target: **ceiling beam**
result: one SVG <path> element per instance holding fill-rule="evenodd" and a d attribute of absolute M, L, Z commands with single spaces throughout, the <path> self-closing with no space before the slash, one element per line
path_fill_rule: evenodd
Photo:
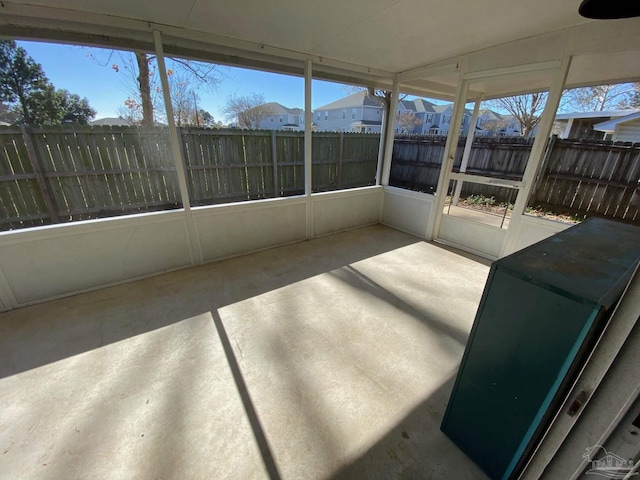
<path fill-rule="evenodd" d="M 427 65 L 418 67 L 398 73 L 398 80 L 402 82 L 423 79 L 445 75 L 456 75 L 458 68 L 458 64 L 456 63 L 438 66 L 431 66 Z M 455 87 L 453 87 L 454 93 L 455 91 Z"/>
<path fill-rule="evenodd" d="M 516 74 L 546 70 L 557 69 L 561 63 L 560 61 L 548 61 L 546 62 L 542 62 L 530 64 L 516 65 L 505 67 L 485 70 L 472 72 L 465 74 L 465 80 L 474 80 Z"/>

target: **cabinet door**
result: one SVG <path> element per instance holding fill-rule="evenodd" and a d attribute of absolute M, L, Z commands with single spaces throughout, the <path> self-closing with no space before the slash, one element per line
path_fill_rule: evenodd
<path fill-rule="evenodd" d="M 443 431 L 493 479 L 509 478 L 557 392 L 598 313 L 598 309 L 529 283 L 498 266 L 489 281 L 469 340 L 443 425 Z"/>

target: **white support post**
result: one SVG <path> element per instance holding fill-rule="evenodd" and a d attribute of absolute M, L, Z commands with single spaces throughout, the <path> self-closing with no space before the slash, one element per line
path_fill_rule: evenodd
<path fill-rule="evenodd" d="M 377 165 L 376 172 L 376 180 L 375 185 L 381 185 L 381 179 L 382 169 L 385 151 L 385 141 L 387 128 L 386 127 L 386 102 L 385 102 L 382 109 L 381 126 L 378 155 Z"/>
<path fill-rule="evenodd" d="M 436 198 L 434 204 L 434 221 L 432 227 L 432 231 L 427 233 L 428 238 L 432 238 L 436 237 L 439 230 L 446 198 L 452 168 L 454 161 L 460 134 L 460 128 L 462 123 L 465 104 L 469 88 L 469 82 L 464 79 L 464 70 L 461 65 L 460 69 L 453 112 L 449 128 L 436 191 Z"/>
<path fill-rule="evenodd" d="M 163 91 L 163 96 L 169 129 L 176 172 L 182 201 L 186 219 L 185 232 L 189 253 L 190 260 L 192 264 L 202 263 L 203 259 L 200 245 L 193 221 L 190 201 L 186 177 L 186 169 L 184 160 L 180 146 L 180 142 L 177 129 L 175 123 L 171 99 L 162 41 L 160 32 L 156 30 L 153 33 L 154 43 L 161 83 Z"/>
<path fill-rule="evenodd" d="M 307 60 L 305 64 L 305 122 L 304 145 L 304 171 L 305 185 L 306 207 L 306 238 L 309 239 L 313 238 L 313 215 L 311 194 L 312 190 L 312 110 L 312 64 L 311 60 Z"/>
<path fill-rule="evenodd" d="M 515 251 L 517 240 L 520 233 L 521 221 L 528 200 L 549 139 L 555 117 L 571 63 L 571 57 L 568 45 L 560 65 L 554 76 L 548 95 L 546 104 L 541 117 L 522 180 L 523 186 L 519 191 L 514 205 L 505 241 L 501 253 L 501 257 L 509 254 Z"/>
<path fill-rule="evenodd" d="M 459 173 L 465 173 L 467 167 L 472 146 L 474 140 L 477 120 L 479 114 L 479 110 L 482 98 L 476 100 L 467 136 Z M 453 205 L 457 205 L 459 200 L 463 182 L 461 181 L 457 181 L 453 197 L 451 201 Z"/>
<path fill-rule="evenodd" d="M 396 77 L 394 77 L 390 102 L 388 118 L 386 120 L 384 148 L 384 156 L 382 169 L 381 182 L 382 186 L 388 186 L 389 182 L 391 166 L 391 161 L 393 150 L 395 131 L 396 112 L 398 107 L 399 87 L 399 83 Z"/>

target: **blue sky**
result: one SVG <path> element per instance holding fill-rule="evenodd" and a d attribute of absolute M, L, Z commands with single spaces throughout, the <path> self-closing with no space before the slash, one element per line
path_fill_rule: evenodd
<path fill-rule="evenodd" d="M 119 107 L 124 105 L 127 95 L 122 72 L 118 73 L 111 67 L 111 63 L 119 63 L 117 58 L 109 58 L 109 50 L 57 44 L 21 41 L 17 43 L 25 49 L 31 57 L 41 64 L 46 75 L 54 86 L 88 98 L 90 104 L 97 112 L 96 118 L 116 116 Z M 199 90 L 199 107 L 211 113 L 216 121 L 224 121 L 221 109 L 229 95 L 246 95 L 252 93 L 263 94 L 267 102 L 274 101 L 290 108 L 304 108 L 304 82 L 302 78 L 244 69 L 220 66 L 220 83 L 210 91 Z M 312 108 L 316 108 L 348 95 L 350 92 L 345 85 L 315 80 L 312 85 Z M 108 63 L 103 67 L 97 62 Z"/>
<path fill-rule="evenodd" d="M 118 116 L 118 109 L 122 107 L 128 96 L 124 79 L 127 74 L 118 73 L 111 67 L 111 63 L 121 63 L 117 56 L 110 58 L 111 50 L 49 43 L 19 41 L 17 43 L 25 48 L 29 55 L 41 64 L 45 73 L 53 85 L 59 89 L 64 89 L 89 99 L 89 103 L 97 112 L 96 118 Z M 198 106 L 212 114 L 215 120 L 226 123 L 222 110 L 228 97 L 234 95 L 263 94 L 266 102 L 277 102 L 289 108 L 304 108 L 303 78 L 238 68 L 219 66 L 218 71 L 219 84 L 213 89 L 200 89 Z M 314 80 L 312 86 L 312 108 L 314 109 L 344 97 L 355 90 L 346 85 Z M 490 107 L 502 113 L 508 113 L 494 105 Z M 441 104 L 446 102 L 426 98 L 434 103 Z M 473 108 L 473 104 L 468 104 L 466 108 Z M 170 61 L 167 68 L 171 68 Z"/>

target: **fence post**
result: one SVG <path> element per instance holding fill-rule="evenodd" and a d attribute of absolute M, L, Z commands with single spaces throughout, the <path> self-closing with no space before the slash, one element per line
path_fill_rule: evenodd
<path fill-rule="evenodd" d="M 341 131 L 339 138 L 339 153 L 337 167 L 337 187 L 341 189 L 342 181 L 342 166 L 344 150 L 344 132 Z"/>
<path fill-rule="evenodd" d="M 272 129 L 271 134 L 271 148 L 273 168 L 273 182 L 274 196 L 276 199 L 279 195 L 279 183 L 277 161 L 277 150 L 276 135 L 276 131 Z"/>
<path fill-rule="evenodd" d="M 23 123 L 20 127 L 22 135 L 30 162 L 34 172 L 39 187 L 44 199 L 48 211 L 53 223 L 58 223 L 59 219 L 56 206 L 53 195 L 43 174 L 41 165 L 38 157 L 36 153 L 30 133 L 30 132 Z"/>

